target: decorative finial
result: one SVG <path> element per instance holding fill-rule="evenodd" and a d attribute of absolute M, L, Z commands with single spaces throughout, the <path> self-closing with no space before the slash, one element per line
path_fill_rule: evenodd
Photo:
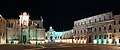
<path fill-rule="evenodd" d="M 42 23 L 43 21 L 43 20 L 42 16 L 40 16 L 41 18 Z"/>
<path fill-rule="evenodd" d="M 22 11 L 21 14 L 22 16 Z"/>
<path fill-rule="evenodd" d="M 25 12 L 23 12 L 23 15 L 27 15 L 27 13 Z"/>
<path fill-rule="evenodd" d="M 52 26 L 50 26 L 50 29 L 52 29 Z"/>

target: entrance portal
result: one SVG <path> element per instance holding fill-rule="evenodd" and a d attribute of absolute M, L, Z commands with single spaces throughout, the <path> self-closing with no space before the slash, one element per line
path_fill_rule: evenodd
<path fill-rule="evenodd" d="M 26 43 L 26 39 L 27 39 L 25 35 L 23 35 L 23 43 L 25 44 Z"/>
<path fill-rule="evenodd" d="M 91 36 L 89 36 L 89 43 L 93 43 L 91 41 Z"/>

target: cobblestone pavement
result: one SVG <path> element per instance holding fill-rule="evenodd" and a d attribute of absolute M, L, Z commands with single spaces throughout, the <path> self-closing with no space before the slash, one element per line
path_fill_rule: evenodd
<path fill-rule="evenodd" d="M 0 46 L 0 50 L 120 50 L 120 46 L 118 45 L 103 45 L 89 44 L 76 44 L 62 43 L 49 43 L 45 44 L 41 44 L 36 47 L 36 45 L 29 45 L 15 44 L 1 44 Z"/>

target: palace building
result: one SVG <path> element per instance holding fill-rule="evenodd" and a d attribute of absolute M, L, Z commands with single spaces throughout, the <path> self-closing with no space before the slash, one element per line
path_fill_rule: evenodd
<path fill-rule="evenodd" d="M 112 12 L 107 12 L 109 13 L 105 13 L 101 14 L 86 18 L 80 20 L 74 21 L 74 27 L 73 28 L 74 32 L 73 30 L 74 34 L 73 36 L 75 40 L 74 44 L 75 43 L 86 44 L 86 43 L 101 44 L 116 44 L 114 43 L 120 44 L 120 35 L 119 37 L 120 31 L 120 15 L 113 15 Z"/>

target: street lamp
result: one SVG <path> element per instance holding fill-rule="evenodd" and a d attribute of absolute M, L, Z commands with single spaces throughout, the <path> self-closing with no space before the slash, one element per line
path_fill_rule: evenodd
<path fill-rule="evenodd" d="M 36 48 L 37 46 L 37 27 L 36 29 Z"/>

